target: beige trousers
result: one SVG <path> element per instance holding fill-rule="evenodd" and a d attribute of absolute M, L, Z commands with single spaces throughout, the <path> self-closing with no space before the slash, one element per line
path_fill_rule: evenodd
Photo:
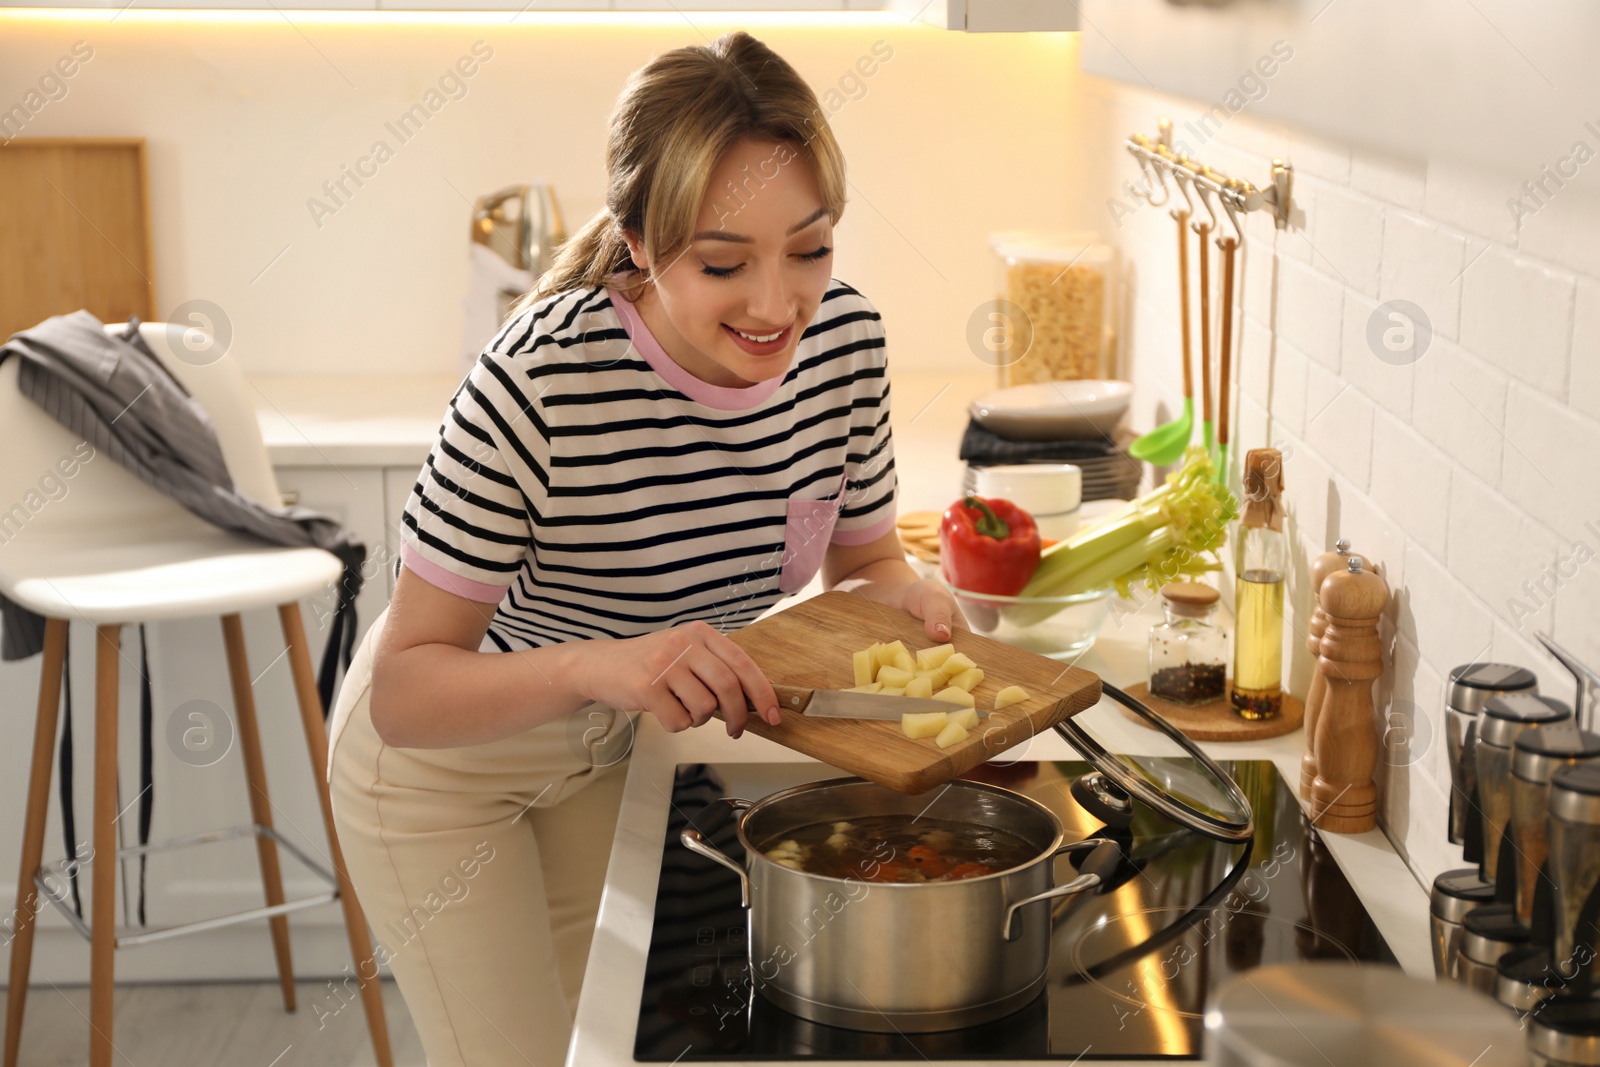
<path fill-rule="evenodd" d="M 560 1066 L 565 1058 L 614 831 L 627 762 L 605 754 L 625 751 L 633 723 L 604 705 L 590 705 L 576 722 L 555 722 L 491 744 L 448 749 L 404 749 L 387 746 L 374 732 L 369 712 L 371 656 L 387 611 L 366 631 L 336 700 L 330 724 L 329 778 L 335 822 L 346 865 L 375 939 L 374 958 L 392 970 L 423 1044 L 429 1067 Z"/>

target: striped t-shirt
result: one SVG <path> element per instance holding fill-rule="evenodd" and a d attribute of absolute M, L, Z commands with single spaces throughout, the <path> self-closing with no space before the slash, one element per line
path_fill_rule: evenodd
<path fill-rule="evenodd" d="M 400 559 L 416 575 L 452 593 L 498 607 L 479 650 L 509 651 L 579 639 L 631 637 L 699 619 L 727 633 L 751 621 L 815 576 L 828 543 L 864 544 L 894 529 L 895 484 L 884 332 L 878 311 L 860 292 L 834 278 L 801 337 L 787 373 L 745 388 L 716 387 L 688 373 L 664 352 L 627 299 L 612 287 L 596 286 L 552 294 L 510 320 L 486 347 L 448 405 L 437 439 L 404 508 Z"/>

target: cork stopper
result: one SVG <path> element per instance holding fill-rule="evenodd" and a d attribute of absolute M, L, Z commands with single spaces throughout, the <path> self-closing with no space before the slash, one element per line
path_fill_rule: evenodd
<path fill-rule="evenodd" d="M 1245 456 L 1242 474 L 1242 484 L 1245 503 L 1241 524 L 1248 527 L 1265 527 L 1277 531 L 1282 531 L 1283 515 L 1281 496 L 1283 490 L 1282 459 L 1280 451 L 1275 448 L 1250 449 Z"/>
<path fill-rule="evenodd" d="M 1162 587 L 1161 596 L 1174 614 L 1190 617 L 1203 617 L 1212 610 L 1220 598 L 1218 591 L 1208 585 L 1192 582 L 1172 582 Z"/>

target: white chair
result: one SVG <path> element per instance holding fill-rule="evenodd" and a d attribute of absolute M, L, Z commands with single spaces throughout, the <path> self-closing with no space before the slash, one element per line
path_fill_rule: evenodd
<path fill-rule="evenodd" d="M 19 392 L 20 357 L 8 356 L 0 368 L 0 509 L 0 565 L 0 593 L 47 619 L 10 967 L 3 1067 L 16 1067 L 33 948 L 34 916 L 45 901 L 54 903 L 91 942 L 90 1067 L 111 1067 L 114 949 L 234 922 L 268 918 L 286 1010 L 295 1010 L 295 994 L 286 911 L 339 899 L 378 1065 L 392 1064 L 379 982 L 366 977 L 373 952 L 368 928 L 346 873 L 332 818 L 326 775 L 326 726 L 298 601 L 337 582 L 342 572 L 338 558 L 323 549 L 276 546 L 211 526 L 103 455 L 94 457 L 66 480 L 56 466 L 83 442 Z M 221 618 L 253 823 L 170 842 L 118 849 L 115 834 L 120 636 L 124 624 L 215 614 Z M 90 923 L 85 925 L 49 886 L 41 863 L 69 622 L 77 620 L 97 628 L 92 837 Z M 273 826 L 240 612 L 270 606 L 278 608 L 334 869 L 329 872 L 277 834 Z M 113 906 L 118 858 L 240 836 L 255 837 L 267 907 L 162 929 L 123 934 L 116 929 Z M 201 366 L 182 357 L 185 326 L 143 322 L 140 335 L 213 418 L 229 473 L 242 494 L 276 506 L 281 497 L 240 368 L 228 354 Z M 285 902 L 277 850 L 280 843 L 329 882 L 328 892 Z M 51 473 L 69 486 L 67 493 L 34 510 L 23 503 Z"/>

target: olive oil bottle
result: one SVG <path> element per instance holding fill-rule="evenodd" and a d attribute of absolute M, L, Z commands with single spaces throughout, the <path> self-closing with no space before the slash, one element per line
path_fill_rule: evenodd
<path fill-rule="evenodd" d="M 1275 448 L 1259 448 L 1246 453 L 1243 472 L 1245 506 L 1235 542 L 1235 642 L 1231 701 L 1236 713 L 1249 720 L 1271 719 L 1281 712 L 1284 584 L 1288 563 L 1287 541 L 1282 531 L 1282 454 Z"/>

